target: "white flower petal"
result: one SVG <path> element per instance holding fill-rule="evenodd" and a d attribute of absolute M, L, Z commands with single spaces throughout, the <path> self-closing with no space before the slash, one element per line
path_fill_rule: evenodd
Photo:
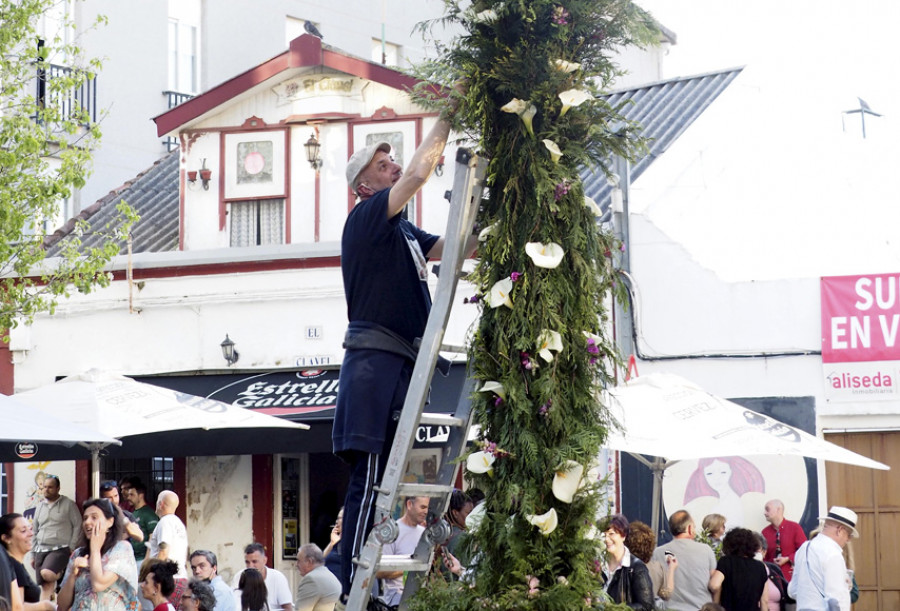
<path fill-rule="evenodd" d="M 520 115 L 525 112 L 528 108 L 528 102 L 517 98 L 513 98 L 512 100 L 501 107 L 501 111 Z"/>
<path fill-rule="evenodd" d="M 565 72 L 570 73 L 578 70 L 582 67 L 580 63 L 573 62 L 569 62 L 562 59 L 558 59 L 553 62 L 553 64 L 556 68 Z"/>
<path fill-rule="evenodd" d="M 526 253 L 537 267 L 549 269 L 553 269 L 559 266 L 565 254 L 565 252 L 560 245 L 552 242 L 547 244 L 536 242 L 531 242 L 526 244 L 525 249 Z"/>
<path fill-rule="evenodd" d="M 538 110 L 535 105 L 531 104 L 526 110 L 522 112 L 520 116 L 528 131 L 531 136 L 534 136 L 533 125 L 533 118 Z"/>
<path fill-rule="evenodd" d="M 580 487 L 584 471 L 584 467 L 579 463 L 570 460 L 565 463 L 562 469 L 555 472 L 552 484 L 552 492 L 557 499 L 565 503 L 572 503 L 575 494 Z"/>
<path fill-rule="evenodd" d="M 600 207 L 591 197 L 585 196 L 585 206 L 589 208 L 595 216 L 602 216 L 602 211 Z"/>
<path fill-rule="evenodd" d="M 550 362 L 554 359 L 553 351 L 559 352 L 563 349 L 561 334 L 555 331 L 544 329 L 538 339 L 538 353 L 545 361 Z"/>
<path fill-rule="evenodd" d="M 480 23 L 485 24 L 492 23 L 497 20 L 498 14 L 493 9 L 489 9 L 480 12 L 475 15 L 473 19 L 476 23 Z"/>
<path fill-rule="evenodd" d="M 544 139 L 543 142 L 545 146 L 548 150 L 554 163 L 558 163 L 558 162 L 562 155 L 562 153 L 557 144 L 553 141 L 548 139 Z"/>
<path fill-rule="evenodd" d="M 496 308 L 504 305 L 510 308 L 514 307 L 513 306 L 510 296 L 513 286 L 513 281 L 508 277 L 495 283 L 491 289 L 490 293 L 487 300 L 491 308 Z"/>
<path fill-rule="evenodd" d="M 526 520 L 531 524 L 538 527 L 543 535 L 547 536 L 555 530 L 558 524 L 558 517 L 554 508 L 551 508 L 548 512 L 538 515 L 530 515 L 526 516 Z"/>
<path fill-rule="evenodd" d="M 497 395 L 505 401 L 506 397 L 505 389 L 503 385 L 496 381 L 490 380 L 485 382 L 479 390 L 479 392 L 492 392 Z"/>
<path fill-rule="evenodd" d="M 588 91 L 577 89 L 571 89 L 558 94 L 563 106 L 560 113 L 560 117 L 564 115 L 571 107 L 577 106 L 584 102 L 593 98 L 592 94 Z"/>
<path fill-rule="evenodd" d="M 495 461 L 495 457 L 493 454 L 483 451 L 471 453 L 467 459 L 466 467 L 469 472 L 479 474 L 487 473 L 492 470 L 492 466 Z"/>
<path fill-rule="evenodd" d="M 495 234 L 496 231 L 499 224 L 499 221 L 483 229 L 479 232 L 478 239 L 479 242 L 483 242 L 487 240 L 487 238 Z"/>
<path fill-rule="evenodd" d="M 473 508 L 466 518 L 465 522 L 467 531 L 471 534 L 478 529 L 483 519 L 486 512 L 486 503 L 482 502 Z"/>

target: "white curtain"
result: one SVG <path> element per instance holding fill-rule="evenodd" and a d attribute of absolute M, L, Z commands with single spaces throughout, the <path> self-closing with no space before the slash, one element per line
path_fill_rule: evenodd
<path fill-rule="evenodd" d="M 253 200 L 234 202 L 230 204 L 231 227 L 230 246 L 236 247 L 273 244 L 280 244 L 284 242 L 284 199 L 273 199 L 271 200 Z"/>

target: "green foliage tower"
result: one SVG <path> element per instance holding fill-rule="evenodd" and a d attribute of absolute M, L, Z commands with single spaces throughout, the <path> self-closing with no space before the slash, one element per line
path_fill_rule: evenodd
<path fill-rule="evenodd" d="M 43 311 L 51 311 L 58 299 L 73 290 L 88 292 L 94 287 L 108 285 L 109 277 L 100 271 L 119 250 L 119 245 L 135 219 L 128 206 L 119 206 L 123 216 L 114 228 L 100 228 L 109 238 L 105 246 L 80 252 L 79 236 L 90 229 L 83 221 L 65 242 L 62 255 L 51 266 L 43 264 L 45 257 L 41 224 L 44 219 L 56 219 L 63 201 L 84 184 L 90 169 L 91 150 L 98 145 L 100 134 L 97 123 L 90 120 L 74 92 L 95 76 L 100 64 L 95 60 L 86 62 L 81 59 L 78 46 L 62 35 L 73 28 L 63 14 L 58 35 L 40 40 L 34 24 L 60 4 L 59 0 L 0 0 L 0 118 L 0 297 L 0 330 L 9 329 Z M 49 66 L 56 62 L 67 68 L 50 76 Z"/>
<path fill-rule="evenodd" d="M 470 534 L 474 557 L 473 584 L 432 582 L 423 587 L 413 604 L 414 609 L 576 609 L 605 605 L 597 569 L 602 547 L 595 526 L 598 507 L 597 482 L 589 474 L 607 433 L 608 417 L 599 401 L 599 390 L 610 381 L 616 350 L 607 333 L 607 305 L 616 285 L 612 254 L 621 246 L 598 226 L 595 204 L 586 199 L 578 173 L 588 165 L 604 171 L 613 155 L 631 158 L 642 144 L 630 125 L 597 94 L 617 75 L 613 52 L 627 45 L 651 43 L 655 34 L 649 16 L 627 0 L 477 0 L 470 5 L 447 0 L 444 21 L 464 30 L 421 75 L 446 83 L 464 77 L 468 86 L 455 118 L 457 129 L 470 135 L 490 161 L 488 169 L 489 196 L 478 219 L 482 234 L 474 280 L 481 317 L 472 347 L 474 375 L 482 388 L 473 399 L 481 446 L 469 457 L 467 477 L 487 494 L 481 524 Z"/>

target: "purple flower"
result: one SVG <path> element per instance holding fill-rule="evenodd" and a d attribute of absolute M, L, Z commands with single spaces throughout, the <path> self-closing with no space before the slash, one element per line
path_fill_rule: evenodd
<path fill-rule="evenodd" d="M 528 371 L 532 370 L 533 366 L 533 362 L 528 352 L 520 352 L 520 361 L 523 368 Z"/>
<path fill-rule="evenodd" d="M 554 24 L 559 25 L 567 25 L 570 14 L 564 7 L 560 6 L 556 6 L 553 11 L 552 16 L 552 20 Z"/>
<path fill-rule="evenodd" d="M 540 415 L 545 417 L 548 415 L 549 411 L 552 406 L 552 400 L 549 400 L 539 408 L 539 413 Z"/>
<path fill-rule="evenodd" d="M 465 304 L 471 304 L 478 303 L 481 299 L 480 295 L 476 294 L 474 296 L 468 297 L 463 300 Z"/>
<path fill-rule="evenodd" d="M 562 197 L 568 193 L 570 189 L 570 185 L 565 181 L 557 184 L 555 188 L 554 196 L 556 201 L 559 201 Z"/>
<path fill-rule="evenodd" d="M 500 406 L 503 402 L 503 398 L 498 396 L 495 398 L 494 405 L 496 407 Z"/>
<path fill-rule="evenodd" d="M 510 278 L 512 282 L 516 282 L 523 274 L 515 271 L 510 274 Z"/>

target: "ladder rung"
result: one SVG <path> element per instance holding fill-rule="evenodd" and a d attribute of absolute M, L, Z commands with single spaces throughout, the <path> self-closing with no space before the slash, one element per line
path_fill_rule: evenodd
<path fill-rule="evenodd" d="M 440 351 L 445 352 L 449 352 L 462 354 L 466 354 L 468 350 L 466 346 L 446 344 L 441 344 Z"/>
<path fill-rule="evenodd" d="M 438 497 L 450 493 L 454 490 L 452 486 L 437 484 L 409 483 L 400 483 L 397 487 L 397 492 L 399 496 L 412 497 Z"/>
<path fill-rule="evenodd" d="M 409 571 L 418 572 L 430 570 L 431 563 L 426 560 L 420 560 L 408 555 L 382 555 L 377 567 L 377 571 Z"/>
<path fill-rule="evenodd" d="M 460 418 L 458 418 L 450 414 L 422 412 L 419 423 L 422 425 L 434 425 L 454 427 L 461 427 L 465 425 L 465 422 Z"/>

